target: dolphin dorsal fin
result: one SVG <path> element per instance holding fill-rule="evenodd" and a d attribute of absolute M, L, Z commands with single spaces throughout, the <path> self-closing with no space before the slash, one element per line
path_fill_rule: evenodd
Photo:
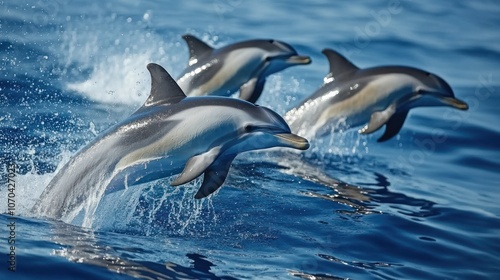
<path fill-rule="evenodd" d="M 208 52 L 214 51 L 213 50 L 213 48 L 201 40 L 194 36 L 190 34 L 186 34 L 181 37 L 186 41 L 186 42 L 188 46 L 190 55 L 188 64 L 190 66 L 194 64 L 198 61 L 198 57 L 199 57 Z"/>
<path fill-rule="evenodd" d="M 322 52 L 327 58 L 329 62 L 329 72 L 325 78 L 323 82 L 328 83 L 336 79 L 337 76 L 343 73 L 356 71 L 356 70 L 360 69 L 342 55 L 339 53 L 331 49 L 323 49 Z"/>
<path fill-rule="evenodd" d="M 155 63 L 151 63 L 146 66 L 151 76 L 151 90 L 150 94 L 148 98 L 144 104 L 139 110 L 144 108 L 158 105 L 169 104 L 173 104 L 178 102 L 185 98 L 186 96 L 182 90 L 177 84 L 176 82 L 170 75 L 163 67 Z"/>

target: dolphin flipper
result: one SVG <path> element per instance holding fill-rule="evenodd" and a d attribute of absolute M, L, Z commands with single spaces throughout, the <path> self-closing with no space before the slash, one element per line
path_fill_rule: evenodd
<path fill-rule="evenodd" d="M 246 100 L 252 103 L 256 102 L 260 96 L 263 90 L 265 82 L 265 78 L 257 77 L 251 79 L 240 87 L 240 91 L 239 96 L 240 99 Z"/>
<path fill-rule="evenodd" d="M 404 123 L 408 113 L 408 111 L 403 111 L 397 113 L 392 116 L 386 124 L 386 126 L 384 134 L 376 141 L 379 142 L 383 142 L 388 140 L 397 134 L 398 134 L 402 127 Z"/>
<path fill-rule="evenodd" d="M 180 176 L 177 177 L 171 184 L 172 186 L 176 186 L 184 184 L 196 178 L 202 174 L 208 167 L 214 163 L 220 152 L 220 147 L 218 146 L 206 152 L 192 157 L 191 157 L 186 164 Z"/>
<path fill-rule="evenodd" d="M 343 73 L 349 72 L 353 72 L 360 69 L 342 55 L 334 50 L 328 49 L 323 49 L 322 52 L 327 58 L 329 63 L 329 72 L 324 80 L 326 84 L 327 83 L 333 81 L 337 76 Z"/>
<path fill-rule="evenodd" d="M 194 36 L 189 34 L 186 34 L 181 37 L 186 41 L 186 42 L 188 46 L 190 55 L 188 65 L 190 66 L 196 63 L 197 63 L 199 57 L 205 54 L 205 53 L 212 52 L 213 48 L 201 40 Z"/>
<path fill-rule="evenodd" d="M 224 182 L 227 176 L 232 162 L 236 156 L 236 154 L 232 154 L 230 155 L 226 155 L 218 158 L 210 167 L 205 170 L 204 178 L 203 182 L 195 196 L 196 199 L 200 199 L 206 197 L 216 191 Z"/>
<path fill-rule="evenodd" d="M 369 134 L 374 132 L 381 128 L 384 124 L 386 124 L 396 111 L 396 104 L 394 103 L 390 105 L 383 111 L 379 111 L 372 113 L 369 123 L 364 127 L 358 131 L 359 133 L 364 134 Z"/>

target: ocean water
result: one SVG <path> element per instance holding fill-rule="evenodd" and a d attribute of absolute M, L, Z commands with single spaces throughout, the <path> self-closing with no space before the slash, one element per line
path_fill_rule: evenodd
<path fill-rule="evenodd" d="M 496 1 L 420 1 L 402 0 L 372 1 L 250 1 L 246 0 L 174 1 L 0 1 L 0 213 L 0 279 L 8 279 L 347 279 L 499 279 L 500 273 L 500 127 L 499 123 L 500 87 L 500 4 Z M 147 98 L 150 82 L 146 67 L 149 62 L 160 63 L 176 78 L 187 64 L 188 52 L 181 35 L 189 32 L 216 46 L 253 38 L 283 39 L 314 60 L 311 65 L 291 68 L 269 77 L 259 103 L 283 114 L 320 86 L 329 66 L 320 51 L 324 48 L 335 48 L 361 67 L 392 64 L 420 67 L 447 79 L 458 97 L 471 105 L 467 112 L 441 108 L 419 108 L 412 110 L 399 136 L 384 143 L 375 142 L 380 134 L 360 136 L 355 130 L 312 139 L 308 152 L 274 151 L 253 152 L 236 158 L 225 186 L 213 197 L 198 201 L 192 198 L 200 181 L 176 188 L 168 186 L 168 178 L 104 196 L 89 227 L 33 217 L 29 210 L 59 167 L 95 135 L 132 113 Z M 9 192 L 8 183 L 15 184 L 15 189 Z"/>

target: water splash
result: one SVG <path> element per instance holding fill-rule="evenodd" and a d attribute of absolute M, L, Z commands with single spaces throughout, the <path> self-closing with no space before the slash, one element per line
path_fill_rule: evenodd
<path fill-rule="evenodd" d="M 260 98 L 257 103 L 267 107 L 271 108 L 279 114 L 283 116 L 289 108 L 291 103 L 297 102 L 298 101 L 290 96 L 296 96 L 301 89 L 302 81 L 293 76 L 288 75 L 280 72 L 281 73 L 276 73 L 266 78 L 266 82 L 264 92 Z"/>
<path fill-rule="evenodd" d="M 25 174 L 16 174 L 15 179 L 15 186 L 16 208 L 15 214 L 22 216 L 31 216 L 30 210 L 37 201 L 43 191 L 56 172 L 52 173 L 39 174 L 39 172 L 35 166 L 34 159 L 35 155 L 34 154 L 30 164 L 31 170 Z M 72 153 L 66 150 L 59 156 L 62 158 L 57 168 L 58 171 L 70 158 Z M 7 188 L 0 188 L 0 197 L 7 197 L 8 192 Z M 7 213 L 7 204 L 5 203 L 0 204 L 0 213 Z M 7 173 L 6 169 L 2 170 L 2 175 Z"/>
<path fill-rule="evenodd" d="M 94 101 L 111 104 L 140 105 L 147 98 L 150 88 L 149 76 L 145 66 L 151 62 L 160 63 L 173 74 L 178 73 L 185 64 L 178 62 L 186 60 L 187 52 L 179 41 L 181 37 L 174 34 L 163 36 L 151 30 L 148 26 L 150 15 L 132 24 L 125 18 L 113 14 L 109 17 L 73 19 L 62 32 L 60 49 L 55 49 L 54 52 L 58 53 L 61 66 L 55 71 L 65 75 L 63 83 L 68 90 L 76 92 Z M 109 27 L 104 30 L 102 28 L 103 24 Z"/>
<path fill-rule="evenodd" d="M 92 100 L 104 103 L 116 103 L 133 105 L 137 105 L 143 103 L 149 93 L 150 86 L 148 82 L 149 78 L 145 66 L 151 60 L 151 54 L 132 54 L 125 58 L 118 55 L 107 58 L 106 60 L 95 66 L 92 73 L 86 81 L 68 83 L 67 90 L 75 91 L 86 96 Z"/>
<path fill-rule="evenodd" d="M 149 236 L 163 235 L 174 236 L 203 236 L 209 233 L 209 229 L 217 222 L 217 216 L 212 201 L 212 197 L 200 200 L 194 199 L 194 195 L 199 188 L 201 178 L 180 187 L 171 187 L 169 183 L 172 179 L 162 179 L 147 185 L 130 187 L 124 191 L 109 194 L 103 198 L 97 210 L 94 218 L 93 227 L 101 230 L 123 232 Z"/>

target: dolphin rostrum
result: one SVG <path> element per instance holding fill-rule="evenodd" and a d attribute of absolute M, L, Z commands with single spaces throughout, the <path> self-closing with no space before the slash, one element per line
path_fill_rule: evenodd
<path fill-rule="evenodd" d="M 84 219 L 90 219 L 88 212 L 92 215 L 106 190 L 114 190 L 167 177 L 182 172 L 171 184 L 175 186 L 189 182 L 204 173 L 204 180 L 194 198 L 203 198 L 217 190 L 224 182 L 233 159 L 242 152 L 280 146 L 304 150 L 310 146 L 307 140 L 292 133 L 283 118 L 271 110 L 243 100 L 224 97 L 187 97 L 161 65 L 151 63 L 147 67 L 151 75 L 151 93 L 144 105 L 128 118 L 111 127 L 79 151 L 56 175 L 51 181 L 32 210 L 37 215 L 71 221 L 84 209 Z M 88 226 L 92 221 L 84 221 Z"/>
<path fill-rule="evenodd" d="M 384 66 L 362 69 L 357 67 L 338 52 L 325 48 L 322 53 L 329 59 L 330 71 L 324 79 L 324 84 L 298 106 L 287 112 L 285 118 L 294 132 L 310 137 L 316 134 L 324 134 L 330 131 L 329 127 L 336 129 L 348 128 L 367 124 L 358 131 L 363 134 L 370 134 L 385 125 L 385 132 L 378 140 L 378 142 L 386 141 L 396 135 L 401 129 L 410 109 L 417 107 L 430 106 L 448 106 L 462 110 L 468 110 L 468 105 L 464 102 L 455 98 L 452 89 L 443 79 L 436 75 L 416 68 L 401 66 Z"/>
<path fill-rule="evenodd" d="M 177 81 L 182 90 L 189 96 L 213 95 L 228 96 L 239 90 L 239 98 L 255 103 L 261 95 L 267 76 L 294 65 L 309 64 L 311 61 L 310 57 L 298 55 L 295 49 L 286 43 L 275 40 L 252 40 L 239 42 L 215 49 L 194 36 L 187 34 L 182 37 L 187 43 L 190 55 L 188 65 Z"/>

